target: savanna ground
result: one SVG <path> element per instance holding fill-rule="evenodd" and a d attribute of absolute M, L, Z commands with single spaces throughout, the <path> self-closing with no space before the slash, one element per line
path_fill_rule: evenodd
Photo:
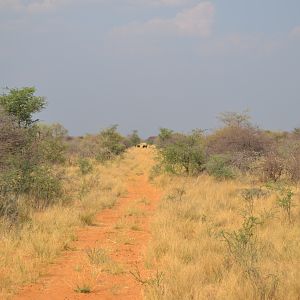
<path fill-rule="evenodd" d="M 1 298 L 7 299 L 152 299 L 300 299 L 300 224 L 299 191 L 297 185 L 293 187 L 293 206 L 288 210 L 278 204 L 278 195 L 276 191 L 266 188 L 257 181 L 246 178 L 218 181 L 207 175 L 194 177 L 165 174 L 155 176 L 152 171 L 156 151 L 151 149 L 129 149 L 123 158 L 103 165 L 95 165 L 93 172 L 84 177 L 78 175 L 76 167 L 68 169 L 69 179 L 67 188 L 71 197 L 76 198 L 75 205 L 58 204 L 40 213 L 34 212 L 29 223 L 20 230 L 14 228 L 15 234 L 3 232 L 0 244 L 0 276 Z"/>
<path fill-rule="evenodd" d="M 151 150 L 143 151 L 131 150 L 126 154 L 124 159 L 118 159 L 103 166 L 98 164 L 94 169 L 92 173 L 82 178 L 78 174 L 78 167 L 68 169 L 70 197 L 77 197 L 76 205 L 57 205 L 42 212 L 32 214 L 30 223 L 19 231 L 3 233 L 0 243 L 1 283 L 1 298 L 12 298 L 13 294 L 18 293 L 13 299 L 79 299 L 88 294 L 90 298 L 113 299 L 140 299 L 142 291 L 134 276 L 129 272 L 144 272 L 143 255 L 149 236 L 148 220 L 151 215 L 159 196 L 158 191 L 148 183 L 149 170 L 153 164 Z M 28 285 L 22 290 L 18 289 L 23 285 Z M 84 226 L 81 230 L 78 226 Z"/>

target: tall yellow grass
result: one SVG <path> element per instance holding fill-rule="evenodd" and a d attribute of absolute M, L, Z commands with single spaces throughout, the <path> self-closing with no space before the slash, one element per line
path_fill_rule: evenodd
<path fill-rule="evenodd" d="M 245 253 L 241 253 L 242 258 L 247 262 L 240 263 L 232 254 L 221 233 L 241 230 L 245 215 L 245 203 L 237 190 L 252 187 L 238 181 L 218 182 L 207 176 L 201 176 L 197 178 L 185 178 L 173 177 L 165 175 L 156 180 L 160 187 L 166 191 L 165 195 L 158 210 L 152 227 L 153 239 L 148 250 L 147 265 L 158 269 L 158 274 L 163 274 L 146 287 L 146 299 L 156 300 L 215 299 L 300 299 L 300 207 L 298 190 L 295 186 L 293 214 L 293 221 L 291 225 L 276 204 L 276 196 L 272 193 L 267 196 L 255 200 L 253 214 L 261 223 L 257 225 L 252 240 L 254 245 L 252 251 L 253 257 Z M 248 263 L 253 267 L 252 271 L 245 267 Z M 253 259 L 251 263 L 246 261 Z"/>

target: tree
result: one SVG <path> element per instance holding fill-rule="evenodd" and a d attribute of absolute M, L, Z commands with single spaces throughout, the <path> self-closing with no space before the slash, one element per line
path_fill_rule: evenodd
<path fill-rule="evenodd" d="M 173 130 L 166 128 L 160 128 L 160 130 L 159 135 L 158 135 L 161 141 L 163 142 L 170 138 L 172 136 L 173 132 Z"/>
<path fill-rule="evenodd" d="M 160 128 L 160 131 L 158 137 L 158 145 L 159 147 L 163 147 L 167 145 L 171 140 L 174 134 L 174 131 L 170 129 L 166 128 Z"/>
<path fill-rule="evenodd" d="M 19 125 L 17 126 L 25 128 L 30 127 L 34 123 L 38 121 L 33 119 L 33 114 L 39 112 L 46 107 L 46 101 L 44 97 L 35 96 L 36 89 L 33 87 L 26 87 L 19 89 L 16 88 L 9 89 L 9 93 L 0 96 L 0 104 L 6 112 L 10 115 L 15 117 Z"/>
<path fill-rule="evenodd" d="M 125 150 L 126 149 L 125 142 L 124 144 L 125 140 L 124 138 L 117 130 L 118 125 L 114 125 L 110 127 L 101 131 L 97 138 L 98 147 L 97 148 L 97 153 L 96 157 L 98 160 L 103 162 L 111 159 L 118 155 L 122 154 Z"/>
<path fill-rule="evenodd" d="M 195 175 L 200 173 L 204 170 L 205 156 L 204 148 L 203 143 L 203 137 L 194 133 L 190 135 L 176 134 L 176 140 L 174 140 L 160 149 L 161 166 L 163 167 L 165 171 L 173 173 L 178 174 L 184 173 L 190 175 Z"/>
<path fill-rule="evenodd" d="M 251 119 L 247 110 L 244 111 L 240 113 L 236 112 L 224 112 L 219 115 L 218 118 L 226 127 L 250 127 L 251 125 L 250 121 Z"/>
<path fill-rule="evenodd" d="M 134 146 L 140 143 L 141 142 L 141 138 L 139 137 L 138 132 L 137 130 L 133 130 L 131 134 L 127 137 L 128 143 L 128 145 L 129 147 Z"/>

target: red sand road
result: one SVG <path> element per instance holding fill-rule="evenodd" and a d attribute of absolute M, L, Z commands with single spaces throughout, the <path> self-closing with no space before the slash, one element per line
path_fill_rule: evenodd
<path fill-rule="evenodd" d="M 127 196 L 119 200 L 117 205 L 112 209 L 108 209 L 101 212 L 97 217 L 95 223 L 96 226 L 91 226 L 81 229 L 78 234 L 78 239 L 72 246 L 72 250 L 66 252 L 59 258 L 55 264 L 49 267 L 48 275 L 41 279 L 38 283 L 24 288 L 14 299 L 19 300 L 48 300 L 99 299 L 143 299 L 143 294 L 142 287 L 129 272 L 139 269 L 143 276 L 149 276 L 149 271 L 145 270 L 144 261 L 145 250 L 151 237 L 149 230 L 149 223 L 154 212 L 157 203 L 160 197 L 160 193 L 155 187 L 150 184 L 146 174 L 141 175 L 135 174 L 128 182 L 127 188 L 128 192 Z M 97 273 L 88 260 L 86 252 L 86 248 L 100 248 L 107 249 L 112 260 L 122 267 L 121 271 L 117 271 L 115 275 L 105 269 Z M 92 288 L 91 292 L 86 294 L 75 292 L 76 286 L 82 286 L 85 284 Z M 137 215 L 125 215 L 134 202 L 137 208 L 144 213 Z M 123 228 L 116 226 L 121 219 L 128 223 Z M 138 221 L 138 227 L 128 226 L 128 224 L 133 224 Z M 144 198 L 148 201 L 139 201 Z M 122 238 L 125 239 L 122 243 Z"/>

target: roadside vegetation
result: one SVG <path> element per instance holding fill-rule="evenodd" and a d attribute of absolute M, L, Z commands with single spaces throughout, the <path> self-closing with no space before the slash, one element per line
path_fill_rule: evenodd
<path fill-rule="evenodd" d="M 247 113 L 225 113 L 220 116 L 223 123 L 223 127 L 209 134 L 197 130 L 188 135 L 162 128 L 159 136 L 155 140 L 158 150 L 157 164 L 154 168 L 150 178 L 162 189 L 166 191 L 156 215 L 152 228 L 154 238 L 148 249 L 147 264 L 156 271 L 150 280 L 145 281 L 145 294 L 148 299 L 300 299 L 300 271 L 300 210 L 299 206 L 300 150 L 300 137 L 298 128 L 291 132 L 278 133 L 262 130 L 251 124 Z"/>
<path fill-rule="evenodd" d="M 138 136 L 136 131 L 129 137 L 124 137 L 118 133 L 116 125 L 105 129 L 95 136 L 90 135 L 79 138 L 70 138 L 65 128 L 59 124 L 46 125 L 34 119 L 34 115 L 46 107 L 47 103 L 45 97 L 35 96 L 35 88 L 9 89 L 0 98 L 0 298 L 8 298 L 19 290 L 21 286 L 34 282 L 45 272 L 45 267 L 50 263 L 64 250 L 68 250 L 72 241 L 76 240 L 76 230 L 81 226 L 89 226 L 93 225 L 95 215 L 103 209 L 113 207 L 120 196 L 125 195 L 126 191 L 123 179 L 131 166 L 122 163 L 122 156 L 128 146 L 135 142 Z"/>

